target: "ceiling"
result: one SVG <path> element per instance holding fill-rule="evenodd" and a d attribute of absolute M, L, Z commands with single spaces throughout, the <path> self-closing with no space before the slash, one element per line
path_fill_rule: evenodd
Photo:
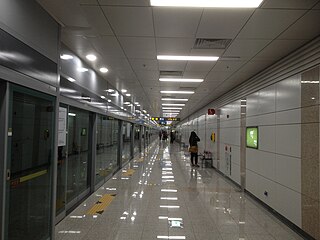
<path fill-rule="evenodd" d="M 194 90 L 195 94 L 176 96 L 178 98 L 190 98 L 178 117 L 184 118 L 290 53 L 308 42 L 320 34 L 320 0 L 264 0 L 260 7 L 256 9 L 181 8 L 151 7 L 148 0 L 38 0 L 41 5 L 62 25 L 62 42 L 97 71 L 103 65 L 109 69 L 108 74 L 102 76 L 119 90 L 125 88 L 132 94 L 132 103 L 137 101 L 153 116 L 161 116 L 161 90 Z M 216 62 L 158 61 L 157 55 L 213 55 L 221 58 Z M 204 78 L 203 83 L 167 83 L 159 82 L 159 71 L 182 71 L 184 78 Z M 194 45 L 197 38 L 224 39 L 231 39 L 230 44 L 224 49 L 195 49 Z M 94 53 L 98 59 L 94 62 L 90 62 L 84 57 L 89 53 Z"/>

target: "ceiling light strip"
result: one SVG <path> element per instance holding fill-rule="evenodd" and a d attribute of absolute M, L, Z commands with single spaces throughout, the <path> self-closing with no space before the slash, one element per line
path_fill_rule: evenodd
<path fill-rule="evenodd" d="M 255 8 L 259 7 L 263 0 L 240 0 L 242 1 L 236 0 L 150 0 L 151 7 L 152 6 L 156 6 L 177 7 L 190 7 L 209 8 Z"/>
<path fill-rule="evenodd" d="M 175 78 L 160 78 L 159 81 L 166 82 L 180 82 L 195 83 L 203 82 L 205 80 L 203 79 L 191 79 Z"/>
<path fill-rule="evenodd" d="M 159 92 L 162 92 L 160 93 L 175 94 L 194 94 L 194 91 L 168 91 L 164 90 Z"/>
<path fill-rule="evenodd" d="M 220 58 L 216 56 L 183 56 L 165 55 L 158 55 L 157 58 L 159 60 L 163 60 L 180 61 L 216 61 Z"/>

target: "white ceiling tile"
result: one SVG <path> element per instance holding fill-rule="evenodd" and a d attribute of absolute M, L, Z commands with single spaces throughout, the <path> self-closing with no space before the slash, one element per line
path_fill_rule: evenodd
<path fill-rule="evenodd" d="M 131 69 L 130 65 L 127 59 L 125 58 L 118 58 L 112 57 L 102 56 L 103 61 L 106 66 L 109 70 L 110 72 L 114 71 L 118 71 L 125 70 L 130 71 Z"/>
<path fill-rule="evenodd" d="M 272 40 L 268 40 L 248 39 L 236 39 L 229 47 L 223 56 L 226 57 L 240 57 L 242 61 L 242 59 L 249 59 L 255 55 L 265 47 Z"/>
<path fill-rule="evenodd" d="M 306 43 L 306 40 L 275 40 L 271 43 L 259 53 L 255 57 L 255 59 L 266 60 L 277 60 L 287 55 L 301 46 Z"/>
<path fill-rule="evenodd" d="M 140 80 L 155 81 L 155 80 L 158 81 L 159 79 L 159 72 L 157 71 L 136 71 L 136 73 L 139 79 Z"/>
<path fill-rule="evenodd" d="M 183 77 L 186 78 L 205 78 L 205 77 L 208 73 L 208 71 L 186 71 L 183 73 Z"/>
<path fill-rule="evenodd" d="M 58 19 L 61 25 L 64 26 L 71 26 L 74 28 L 89 28 L 90 26 L 84 16 L 79 4 L 75 1 L 55 0 L 56 1 L 48 0 L 38 0 L 42 7 L 46 9 L 51 15 L 55 17 L 55 19 Z M 69 10 L 72 9 L 72 11 Z"/>
<path fill-rule="evenodd" d="M 253 9 L 205 9 L 203 14 L 201 20 L 197 33 L 197 38 L 218 38 L 216 39 L 222 38 L 233 39 L 237 35 L 239 31 L 246 22 L 253 12 Z"/>
<path fill-rule="evenodd" d="M 179 55 L 177 54 L 184 55 L 189 55 L 191 50 L 193 47 L 195 40 L 194 38 L 156 38 L 156 40 L 157 54 L 162 55 Z"/>
<path fill-rule="evenodd" d="M 234 60 L 218 60 L 218 61 L 214 67 L 212 71 L 226 71 L 233 72 L 237 70 L 243 65 L 247 62 L 246 61 Z"/>
<path fill-rule="evenodd" d="M 230 71 L 211 71 L 207 76 L 205 80 L 206 82 L 217 81 L 223 81 L 229 77 L 234 73 Z"/>
<path fill-rule="evenodd" d="M 206 62 L 190 61 L 187 63 L 186 70 L 187 71 L 205 71 L 209 72 L 213 67 L 216 63 L 217 62 Z"/>
<path fill-rule="evenodd" d="M 225 49 L 192 49 L 190 53 L 190 55 L 199 56 L 197 55 L 204 56 L 217 56 L 219 57 L 224 53 Z"/>
<path fill-rule="evenodd" d="M 250 78 L 271 65 L 276 61 L 274 60 L 256 60 L 254 59 L 248 62 L 239 70 L 239 74 L 245 73 L 247 77 L 247 79 L 246 80 Z"/>
<path fill-rule="evenodd" d="M 268 9 L 257 9 L 246 25 L 243 28 L 237 38 L 247 38 L 273 39 L 279 35 L 279 34 L 285 30 L 300 17 L 305 13 L 305 10 L 290 10 Z"/>
<path fill-rule="evenodd" d="M 118 6 L 122 5 L 127 6 L 150 6 L 150 4 L 149 0 L 117 0 L 98 0 L 101 5 L 116 5 Z"/>
<path fill-rule="evenodd" d="M 187 62 L 185 61 L 159 61 L 159 70 L 162 71 L 184 71 L 186 67 Z"/>
<path fill-rule="evenodd" d="M 157 37 L 194 37 L 195 35 L 200 18 L 201 17 L 202 9 L 184 8 L 153 8 L 154 21 L 155 29 L 155 33 Z"/>
<path fill-rule="evenodd" d="M 76 50 L 85 49 L 91 49 L 92 47 L 91 43 L 87 39 L 82 36 L 78 36 L 71 33 L 63 32 L 61 38 L 62 42 L 68 46 L 71 49 L 76 52 Z"/>
<path fill-rule="evenodd" d="M 158 62 L 157 60 L 143 59 L 129 59 L 131 65 L 135 71 L 158 71 Z"/>
<path fill-rule="evenodd" d="M 280 0 L 282 1 L 276 0 L 265 0 L 261 8 L 273 8 L 296 9 L 308 9 L 312 8 L 317 1 L 318 3 L 318 0 Z"/>
<path fill-rule="evenodd" d="M 82 4 L 83 4 L 98 5 L 98 1 L 96 0 L 80 0 L 79 3 Z"/>
<path fill-rule="evenodd" d="M 152 11 L 150 7 L 102 7 L 108 19 L 116 34 L 120 36 L 154 36 L 153 24 L 152 17 Z"/>
<path fill-rule="evenodd" d="M 124 58 L 125 56 L 121 47 L 116 37 L 110 36 L 102 36 L 104 37 L 92 38 L 88 38 L 88 39 L 100 54 L 105 56 L 109 56 L 121 58 Z"/>
<path fill-rule="evenodd" d="M 111 28 L 103 13 L 103 12 L 99 6 L 94 6 L 82 5 L 81 7 L 83 11 L 84 12 L 88 22 L 92 28 L 96 29 L 97 31 L 100 35 L 113 35 L 112 29 Z"/>
<path fill-rule="evenodd" d="M 320 19 L 320 10 L 311 10 L 305 15 L 301 18 L 293 25 L 280 36 L 279 39 L 301 39 L 310 40 L 314 38 L 320 34 L 320 29 L 319 25 Z"/>
<path fill-rule="evenodd" d="M 313 9 L 318 10 L 320 10 L 320 1 L 319 3 L 315 5 Z"/>
<path fill-rule="evenodd" d="M 136 37 L 120 37 L 119 40 L 128 58 L 139 58 L 152 59 L 156 59 L 156 53 L 155 40 L 154 38 Z"/>

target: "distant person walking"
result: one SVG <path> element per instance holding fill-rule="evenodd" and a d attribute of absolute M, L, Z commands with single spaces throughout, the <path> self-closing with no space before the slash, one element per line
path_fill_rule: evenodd
<path fill-rule="evenodd" d="M 175 139 L 175 134 L 172 130 L 170 133 L 170 142 L 172 145 Z"/>
<path fill-rule="evenodd" d="M 191 154 L 191 165 L 194 166 L 199 167 L 198 162 L 198 144 L 197 144 L 200 140 L 200 139 L 194 131 L 192 131 L 190 136 L 189 139 L 189 151 Z"/>

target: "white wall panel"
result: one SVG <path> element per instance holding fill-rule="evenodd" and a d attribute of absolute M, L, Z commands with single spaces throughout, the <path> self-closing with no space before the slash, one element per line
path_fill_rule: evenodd
<path fill-rule="evenodd" d="M 275 181 L 296 191 L 301 193 L 301 159 L 282 155 L 276 155 L 275 177 Z"/>
<path fill-rule="evenodd" d="M 301 126 L 300 124 L 297 124 L 293 125 L 277 125 L 276 128 L 276 153 L 300 158 L 301 156 Z"/>
<path fill-rule="evenodd" d="M 270 113 L 261 115 L 254 116 L 250 116 L 246 118 L 246 125 L 248 126 L 252 126 L 269 125 L 274 125 L 275 123 L 275 113 Z"/>
<path fill-rule="evenodd" d="M 297 108 L 299 109 L 295 109 L 286 111 L 277 112 L 276 115 L 276 124 L 294 124 L 301 123 L 301 108 Z"/>
<path fill-rule="evenodd" d="M 247 95 L 246 108 L 247 112 L 246 114 L 247 116 L 258 115 L 259 113 L 259 92 L 257 92 L 252 94 L 248 96 Z"/>
<path fill-rule="evenodd" d="M 247 147 L 247 159 L 246 166 L 249 170 L 253 171 L 266 178 L 273 179 L 275 179 L 275 165 L 276 167 L 275 160 L 275 154 L 273 153 L 265 152 L 257 150 L 249 149 Z"/>
<path fill-rule="evenodd" d="M 298 226 L 301 227 L 302 218 L 301 215 L 301 194 L 294 191 L 283 186 L 279 184 L 276 185 L 277 197 L 277 203 L 274 209 L 276 210 L 285 217 L 294 223 Z"/>
<path fill-rule="evenodd" d="M 240 185 L 240 165 L 232 163 L 232 173 L 230 177 L 231 179 Z"/>
<path fill-rule="evenodd" d="M 301 105 L 301 76 L 300 74 L 291 77 L 276 84 L 276 110 L 278 111 L 291 109 L 295 108 L 299 108 Z"/>
<path fill-rule="evenodd" d="M 259 129 L 259 140 L 258 145 L 259 149 L 264 151 L 275 152 L 275 126 L 260 126 Z"/>
<path fill-rule="evenodd" d="M 273 112 L 275 112 L 275 86 L 273 85 L 259 91 L 259 98 L 258 103 L 260 108 L 259 109 L 259 114 L 263 114 Z"/>

